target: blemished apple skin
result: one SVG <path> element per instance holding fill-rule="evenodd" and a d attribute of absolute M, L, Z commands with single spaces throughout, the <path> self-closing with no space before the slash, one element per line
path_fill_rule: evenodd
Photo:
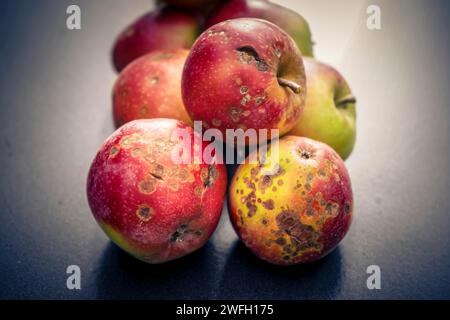
<path fill-rule="evenodd" d="M 181 122 L 171 119 L 148 119 L 129 122 L 117 130 L 107 139 L 98 152 L 90 168 L 87 181 L 87 195 L 90 208 L 97 222 L 113 242 L 137 259 L 153 264 L 165 262 L 181 257 L 202 247 L 216 228 L 224 201 L 227 181 L 225 165 L 200 163 L 173 164 L 171 153 L 178 152 L 180 145 L 188 142 L 182 139 L 178 141 L 171 138 L 174 130 L 185 129 L 190 133 L 191 143 L 185 147 L 193 152 L 194 129 Z"/>
<path fill-rule="evenodd" d="M 148 13 L 142 16 L 132 23 L 120 33 L 114 44 L 112 54 L 113 61 L 116 71 L 120 72 L 124 67 L 137 58 L 147 53 L 157 50 L 189 49 L 192 45 L 200 32 L 198 19 L 191 13 L 174 8 L 162 7 Z"/>
<path fill-rule="evenodd" d="M 330 66 L 310 58 L 304 58 L 307 82 L 307 94 L 305 106 L 302 116 L 289 134 L 294 135 L 308 137 L 312 139 L 321 141 L 331 146 L 344 160 L 348 158 L 354 148 L 356 137 L 356 101 L 347 82 L 337 70 Z"/>
<path fill-rule="evenodd" d="M 120 74 L 113 88 L 113 116 L 116 127 L 119 127 L 125 123 L 137 119 L 160 118 L 170 118 L 179 120 L 191 125 L 192 123 L 185 109 L 181 96 L 181 90 L 180 83 L 184 64 L 189 51 L 185 49 L 178 49 L 171 51 L 157 51 L 144 55 L 130 63 Z"/>
<path fill-rule="evenodd" d="M 306 81 L 301 54 L 294 42 L 287 34 L 274 24 L 260 19 L 233 19 L 215 25 L 204 32 L 195 42 L 186 61 L 182 77 L 182 98 L 188 113 L 193 120 L 201 120 L 204 128 L 219 128 L 224 135 L 226 129 L 279 129 L 281 135 L 289 131 L 297 121 L 303 108 L 306 94 Z"/>
<path fill-rule="evenodd" d="M 332 251 L 345 236 L 351 224 L 353 212 L 353 199 L 350 178 L 342 160 L 333 149 L 322 143 L 306 138 L 291 136 L 285 136 L 279 140 L 279 162 L 274 156 L 271 160 L 272 147 L 269 147 L 266 164 L 243 164 L 239 166 L 230 184 L 228 199 L 229 212 L 232 224 L 243 243 L 257 256 L 273 264 L 280 265 L 292 265 L 311 262 L 320 259 Z"/>
<path fill-rule="evenodd" d="M 303 56 L 313 56 L 313 48 L 314 44 L 309 25 L 303 16 L 294 11 L 269 1 L 255 0 L 231 0 L 225 2 L 214 11 L 207 20 L 206 26 L 209 27 L 220 22 L 230 19 L 243 18 L 260 18 L 272 22 L 288 33 L 293 39 L 301 51 Z"/>

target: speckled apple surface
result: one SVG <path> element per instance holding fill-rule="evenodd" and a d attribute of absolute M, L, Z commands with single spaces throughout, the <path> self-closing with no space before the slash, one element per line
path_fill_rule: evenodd
<path fill-rule="evenodd" d="M 89 209 L 85 193 L 86 177 L 90 164 L 100 145 L 115 130 L 111 115 L 111 90 L 117 76 L 109 59 L 110 49 L 117 34 L 135 18 L 149 9 L 149 0 L 76 1 L 83 11 L 82 30 L 67 31 L 64 19 L 66 8 L 72 1 L 41 0 L 38 11 L 33 1 L 0 1 L 0 56 L 4 62 L 0 76 L 0 237 L 0 298 L 41 298 L 88 299 L 103 298 L 144 299 L 183 298 L 366 299 L 449 298 L 450 266 L 450 206 L 448 191 L 450 187 L 450 98 L 448 66 L 450 47 L 447 40 L 450 3 L 446 1 L 376 0 L 382 9 L 382 30 L 372 32 L 366 28 L 365 2 L 357 0 L 341 1 L 276 1 L 301 13 L 309 21 L 315 42 L 315 56 L 334 66 L 345 76 L 358 100 L 358 133 L 353 153 L 346 162 L 354 193 L 354 219 L 349 232 L 336 250 L 320 261 L 307 265 L 292 267 L 273 266 L 257 258 L 238 241 L 230 223 L 226 206 L 216 232 L 203 248 L 191 254 L 163 265 L 149 265 L 129 256 L 111 242 L 98 226 Z M 82 290 L 66 290 L 66 267 L 73 264 L 79 265 L 82 273 Z M 382 290 L 367 290 L 368 265 L 379 265 L 382 273 Z"/>

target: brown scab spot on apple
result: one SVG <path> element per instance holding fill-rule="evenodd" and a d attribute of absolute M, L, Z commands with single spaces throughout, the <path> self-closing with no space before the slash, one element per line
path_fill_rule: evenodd
<path fill-rule="evenodd" d="M 209 164 L 207 168 L 203 168 L 201 171 L 201 176 L 203 183 L 204 187 L 207 188 L 212 186 L 218 177 L 218 172 L 216 168 L 213 164 Z"/>
<path fill-rule="evenodd" d="M 115 145 L 116 146 L 112 146 L 110 150 L 109 155 L 110 158 L 114 158 L 119 153 L 120 149 L 120 147 Z"/>
<path fill-rule="evenodd" d="M 146 179 L 140 182 L 138 186 L 140 192 L 144 194 L 149 194 L 153 193 L 156 189 L 156 185 L 157 181 L 155 179 L 151 178 L 150 179 Z"/>
<path fill-rule="evenodd" d="M 172 234 L 170 238 L 170 242 L 181 242 L 185 240 L 189 237 L 193 235 L 197 237 L 198 237 L 202 236 L 203 232 L 202 230 L 198 229 L 193 229 L 189 228 L 188 224 L 181 224 Z"/>
<path fill-rule="evenodd" d="M 269 199 L 267 200 L 263 202 L 262 201 L 262 205 L 265 209 L 269 210 L 273 210 L 275 205 L 273 199 Z"/>
<path fill-rule="evenodd" d="M 139 112 L 141 116 L 145 116 L 147 114 L 148 110 L 147 106 L 146 105 L 142 106 L 139 110 Z"/>
<path fill-rule="evenodd" d="M 235 107 L 231 107 L 229 110 L 229 115 L 232 121 L 235 122 L 239 122 L 240 116 L 242 112 L 243 111 L 239 108 Z"/>
<path fill-rule="evenodd" d="M 145 204 L 141 204 L 136 211 L 136 215 L 139 219 L 140 221 L 147 222 L 152 218 L 153 214 L 154 213 L 152 208 L 149 205 Z"/>
<path fill-rule="evenodd" d="M 156 163 L 152 165 L 150 169 L 150 175 L 154 178 L 158 180 L 164 180 L 165 168 L 163 165 Z"/>
<path fill-rule="evenodd" d="M 221 125 L 221 120 L 217 119 L 218 118 L 213 118 L 212 121 L 212 125 L 216 127 L 222 126 Z"/>
<path fill-rule="evenodd" d="M 320 249 L 320 244 L 318 244 L 317 240 L 319 237 L 319 233 L 315 231 L 313 227 L 302 223 L 297 215 L 291 210 L 285 208 L 276 218 L 276 222 L 280 232 L 288 235 L 291 241 L 291 244 L 295 247 L 296 251 L 304 251 L 310 249 Z"/>
<path fill-rule="evenodd" d="M 261 58 L 259 56 L 255 49 L 251 46 L 244 46 L 236 49 L 237 50 L 239 59 L 241 63 L 249 64 L 253 64 L 254 63 L 257 69 L 262 72 L 265 72 L 269 70 L 269 67 L 267 63 Z"/>
<path fill-rule="evenodd" d="M 271 186 L 272 186 L 273 180 L 272 182 L 272 177 L 269 175 L 263 175 L 261 178 L 261 180 L 259 180 L 258 187 L 261 191 L 264 191 Z"/>
<path fill-rule="evenodd" d="M 241 105 L 244 106 L 251 100 L 251 96 L 248 94 L 246 94 L 241 100 Z"/>
<path fill-rule="evenodd" d="M 158 84 L 159 80 L 159 76 L 150 76 L 148 79 L 150 85 L 154 85 Z"/>
<path fill-rule="evenodd" d="M 247 94 L 249 90 L 250 89 L 246 86 L 241 86 L 240 89 L 240 93 L 243 95 Z"/>

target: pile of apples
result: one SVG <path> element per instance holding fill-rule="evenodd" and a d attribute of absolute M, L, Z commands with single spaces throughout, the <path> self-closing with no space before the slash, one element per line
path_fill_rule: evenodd
<path fill-rule="evenodd" d="M 313 58 L 313 42 L 307 21 L 298 13 L 268 1 L 258 0 L 160 0 L 156 9 L 136 20 L 117 37 L 112 53 L 114 66 L 120 73 L 113 89 L 113 117 L 117 130 L 104 142 L 93 161 L 88 176 L 87 187 L 88 203 L 97 222 L 114 243 L 133 256 L 148 263 L 161 263 L 181 257 L 202 247 L 216 229 L 226 196 L 232 225 L 244 244 L 260 258 L 277 265 L 290 265 L 314 261 L 323 257 L 333 250 L 344 237 L 350 226 L 353 214 L 353 197 L 350 179 L 343 161 L 352 151 L 355 140 L 355 99 L 347 83 L 337 70 Z M 240 165 L 228 184 L 226 166 L 219 151 L 212 154 L 213 162 L 198 161 L 176 162 L 172 154 L 184 149 L 188 155 L 207 150 L 208 144 L 193 127 L 194 121 L 201 121 L 204 130 L 215 128 L 225 136 L 228 129 L 278 129 L 280 138 L 274 137 L 267 151 L 266 158 Z M 184 139 L 173 139 L 180 129 L 188 133 Z"/>

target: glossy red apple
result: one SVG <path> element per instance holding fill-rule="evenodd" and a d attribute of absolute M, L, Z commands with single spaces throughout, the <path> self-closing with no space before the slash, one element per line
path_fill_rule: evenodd
<path fill-rule="evenodd" d="M 127 122 L 138 119 L 159 118 L 169 118 L 176 119 L 191 125 L 191 120 L 186 111 L 181 96 L 181 88 L 180 84 L 183 67 L 189 50 L 181 49 L 170 51 L 156 51 L 142 56 L 131 63 L 121 72 L 117 80 L 113 89 L 113 114 L 116 127 L 120 126 Z"/>
<path fill-rule="evenodd" d="M 121 71 L 125 66 L 137 58 L 147 53 L 157 50 L 170 50 L 182 48 L 189 49 L 199 33 L 199 24 L 197 18 L 192 14 L 184 10 L 167 7 L 162 7 L 146 14 L 135 21 L 130 25 L 120 34 L 115 43 L 113 49 L 113 62 L 117 71 Z"/>
<path fill-rule="evenodd" d="M 96 220 L 111 240 L 128 253 L 141 260 L 150 263 L 160 263 L 181 257 L 203 246 L 216 227 L 220 216 L 226 190 L 226 170 L 223 164 L 212 164 L 188 162 L 179 165 L 174 159 L 174 155 L 184 149 L 194 151 L 194 130 L 180 121 L 170 119 L 134 120 L 121 127 L 106 140 L 98 152 L 90 168 L 87 183 L 87 193 L 89 205 Z M 177 139 L 180 130 L 185 130 L 189 139 Z"/>
<path fill-rule="evenodd" d="M 274 24 L 260 19 L 234 19 L 217 24 L 205 31 L 196 41 L 190 52 L 185 65 L 182 78 L 182 96 L 186 109 L 193 120 L 202 120 L 204 128 L 217 127 L 225 134 L 225 129 L 279 129 L 281 134 L 287 133 L 297 121 L 303 108 L 306 92 L 305 74 L 301 54 L 291 37 Z"/>

